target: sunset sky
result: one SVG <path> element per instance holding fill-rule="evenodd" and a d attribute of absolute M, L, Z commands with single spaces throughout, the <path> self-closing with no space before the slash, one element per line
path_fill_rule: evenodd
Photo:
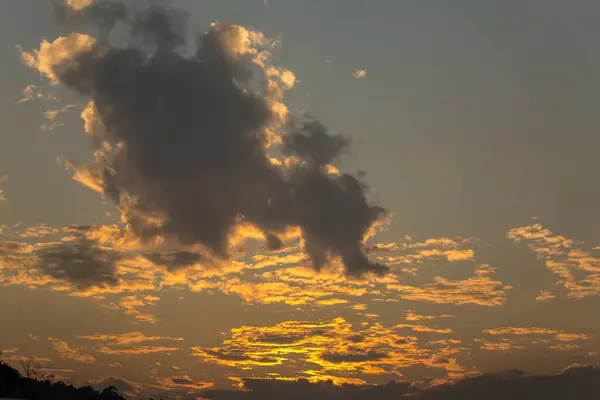
<path fill-rule="evenodd" d="M 597 183 L 600 116 L 600 3 L 592 0 L 374 0 L 189 0 L 150 2 L 18 0 L 0 2 L 0 327 L 1 356 L 13 366 L 30 359 L 70 384 L 114 385 L 131 396 L 197 396 L 206 389 L 236 389 L 247 377 L 363 385 L 403 381 L 434 385 L 499 371 L 520 370 L 530 374 L 555 374 L 576 363 L 595 365 L 600 361 L 600 193 Z"/>

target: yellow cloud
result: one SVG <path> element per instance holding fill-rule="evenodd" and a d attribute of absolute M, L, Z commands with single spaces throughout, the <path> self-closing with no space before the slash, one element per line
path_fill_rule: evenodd
<path fill-rule="evenodd" d="M 77 11 L 87 7 L 93 4 L 94 0 L 66 0 L 67 5 L 72 8 L 72 9 Z"/>
<path fill-rule="evenodd" d="M 95 43 L 95 39 L 89 35 L 78 33 L 72 33 L 65 37 L 59 37 L 51 43 L 45 40 L 41 42 L 39 50 L 35 50 L 31 52 L 26 52 L 21 49 L 21 61 L 27 66 L 38 71 L 49 79 L 51 84 L 55 85 L 59 83 L 59 78 L 56 73 L 56 68 L 65 64 L 73 63 L 76 56 L 82 53 L 89 52 Z"/>
<path fill-rule="evenodd" d="M 430 327 L 423 325 L 422 325 L 399 324 L 395 327 L 399 329 L 406 328 L 410 329 L 415 332 L 424 332 L 433 333 L 448 334 L 453 333 L 453 330 L 449 328 L 445 329 L 438 329 Z"/>
<path fill-rule="evenodd" d="M 440 342 L 421 347 L 416 337 L 398 334 L 398 327 L 386 328 L 378 323 L 366 323 L 358 331 L 342 318 L 324 322 L 288 321 L 267 327 L 245 326 L 231 330 L 231 338 L 224 341 L 221 347 L 208 348 L 197 346 L 192 348 L 193 354 L 204 359 L 205 361 L 251 371 L 256 375 L 259 367 L 278 365 L 296 369 L 298 374 L 317 380 L 321 377 L 354 378 L 358 375 L 401 374 L 402 368 L 417 365 L 443 369 L 450 375 L 461 374 L 467 371 L 456 363 L 456 357 L 461 350 L 456 344 L 460 342 Z M 447 330 L 437 330 L 444 333 L 452 332 Z"/>
<path fill-rule="evenodd" d="M 486 306 L 500 306 L 504 304 L 506 296 L 506 290 L 510 289 L 498 281 L 490 279 L 489 275 L 494 271 L 488 265 L 482 265 L 475 272 L 475 276 L 462 280 L 453 281 L 438 276 L 434 278 L 434 282 L 421 287 L 406 285 L 398 283 L 391 283 L 387 285 L 387 289 L 397 292 L 398 297 L 409 300 L 416 300 L 436 303 L 475 304 Z"/>

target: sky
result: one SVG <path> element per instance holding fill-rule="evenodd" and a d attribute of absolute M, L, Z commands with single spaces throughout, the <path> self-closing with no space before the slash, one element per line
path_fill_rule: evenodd
<path fill-rule="evenodd" d="M 600 302 L 600 192 L 596 183 L 600 92 L 599 3 L 591 0 L 475 1 L 250 0 L 135 2 L 22 0 L 0 2 L 0 155 L 0 347 L 3 359 L 15 366 L 28 359 L 73 384 L 116 385 L 133 397 L 149 395 L 195 398 L 208 389 L 217 397 L 263 380 L 364 385 L 403 381 L 427 386 L 449 384 L 509 369 L 542 375 L 558 374 L 574 364 L 598 365 L 600 320 L 595 318 Z"/>

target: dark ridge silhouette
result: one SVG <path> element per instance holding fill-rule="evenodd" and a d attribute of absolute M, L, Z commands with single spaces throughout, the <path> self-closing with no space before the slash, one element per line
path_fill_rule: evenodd
<path fill-rule="evenodd" d="M 0 360 L 0 398 L 40 400 L 126 400 L 118 393 L 117 389 L 111 386 L 99 391 L 88 386 L 77 388 L 60 381 L 55 381 L 51 380 L 51 376 L 40 374 L 39 369 L 28 363 L 23 364 L 25 376 L 16 369 Z"/>
<path fill-rule="evenodd" d="M 600 369 L 592 366 L 575 364 L 557 374 L 544 376 L 533 376 L 517 370 L 494 373 L 488 373 L 429 388 L 420 388 L 407 382 L 392 382 L 386 385 L 345 385 L 337 386 L 330 382 L 320 382 L 312 383 L 304 379 L 293 381 L 285 381 L 273 379 L 244 379 L 242 390 L 209 389 L 202 392 L 200 398 L 208 400 L 343 400 L 595 400 L 600 399 Z"/>

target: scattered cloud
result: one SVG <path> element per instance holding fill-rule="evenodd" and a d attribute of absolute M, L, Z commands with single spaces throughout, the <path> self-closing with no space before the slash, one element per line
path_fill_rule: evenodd
<path fill-rule="evenodd" d="M 59 354 L 61 358 L 65 358 L 70 359 L 86 364 L 91 364 L 96 362 L 95 357 L 91 355 L 83 353 L 80 349 L 69 346 L 67 343 L 59 339 L 48 337 L 48 340 L 51 341 L 55 349 Z"/>
<path fill-rule="evenodd" d="M 146 313 L 140 312 L 137 308 L 155 304 L 160 298 L 151 295 L 147 295 L 137 296 L 133 295 L 131 296 L 127 296 L 120 299 L 118 306 L 126 310 L 126 313 L 136 316 L 135 317 L 138 321 L 143 322 L 155 323 L 156 321 L 153 315 Z"/>
<path fill-rule="evenodd" d="M 101 346 L 94 348 L 97 352 L 109 355 L 138 355 L 158 353 L 167 353 L 176 351 L 180 350 L 179 348 L 162 346 L 138 346 L 127 348 L 114 348 L 106 346 Z"/>
<path fill-rule="evenodd" d="M 174 352 L 181 349 L 175 347 L 171 347 L 160 345 L 150 346 L 152 345 L 138 345 L 147 342 L 159 342 L 180 341 L 184 338 L 177 338 L 158 336 L 147 336 L 140 332 L 129 332 L 120 334 L 100 334 L 79 336 L 80 339 L 98 342 L 104 342 L 98 346 L 94 346 L 95 351 L 103 354 L 114 355 L 133 355 Z"/>
<path fill-rule="evenodd" d="M 39 224 L 39 225 L 31 227 L 24 228 L 18 235 L 18 237 L 26 239 L 30 239 L 34 238 L 36 239 L 43 238 L 47 236 L 55 235 L 59 234 L 59 230 L 44 224 Z"/>
<path fill-rule="evenodd" d="M 532 224 L 534 225 L 515 228 L 509 231 L 507 237 L 517 242 L 527 242 L 529 247 L 539 259 L 544 260 L 545 266 L 560 278 L 557 284 L 562 285 L 567 292 L 567 298 L 580 299 L 590 296 L 600 295 L 600 256 L 593 255 L 597 250 L 593 248 L 588 251 L 576 247 L 577 242 L 560 235 L 554 233 L 540 224 Z M 553 292 L 545 290 L 538 298 L 538 300 L 545 300 L 556 296 Z"/>
<path fill-rule="evenodd" d="M 545 290 L 541 290 L 540 293 L 536 298 L 537 301 L 543 301 L 550 300 L 556 298 L 556 295 L 549 291 Z"/>
<path fill-rule="evenodd" d="M 126 332 L 128 333 L 116 334 L 102 334 L 79 336 L 80 339 L 95 341 L 105 341 L 110 346 L 119 346 L 137 344 L 150 341 L 182 341 L 184 338 L 177 338 L 158 336 L 147 336 L 140 332 Z"/>
<path fill-rule="evenodd" d="M 552 335 L 557 333 L 557 331 L 553 329 L 534 327 L 500 327 L 502 328 L 487 329 L 482 332 L 487 333 L 493 335 Z"/>
<path fill-rule="evenodd" d="M 501 342 L 492 342 L 487 339 L 476 339 L 475 341 L 479 343 L 482 350 L 500 350 L 504 351 L 529 348 L 533 346 L 546 346 L 547 349 L 563 351 L 566 351 L 579 349 L 582 342 L 590 339 L 589 335 L 581 333 L 570 333 L 555 329 L 536 327 L 508 327 L 486 329 L 482 332 L 493 336 L 500 337 Z"/>
<path fill-rule="evenodd" d="M 399 324 L 395 327 L 399 329 L 406 328 L 416 332 L 436 333 L 443 334 L 449 334 L 453 333 L 453 330 L 449 328 L 443 329 L 439 329 L 423 325 L 422 325 Z"/>
<path fill-rule="evenodd" d="M 452 315 L 429 316 L 424 315 L 420 315 L 415 312 L 415 310 L 407 310 L 406 312 L 405 319 L 408 321 L 432 320 L 436 319 L 445 318 L 454 318 L 454 316 Z"/>
<path fill-rule="evenodd" d="M 458 304 L 476 304 L 484 306 L 501 306 L 505 303 L 506 293 L 511 287 L 503 285 L 500 281 L 493 280 L 490 276 L 495 270 L 487 265 L 481 265 L 476 270 L 474 276 L 463 280 L 451 280 L 440 277 L 435 277 L 433 282 L 420 287 L 396 283 L 391 283 L 387 285 L 388 289 L 397 292 L 398 296 L 403 299 L 417 301 L 422 301 L 445 304 L 451 303 Z"/>
<path fill-rule="evenodd" d="M 52 131 L 59 126 L 65 125 L 61 122 L 57 121 L 57 117 L 61 114 L 66 112 L 71 109 L 77 107 L 74 105 L 67 105 L 58 109 L 52 109 L 44 111 L 43 114 L 46 120 L 46 121 L 41 127 L 42 130 Z"/>
<path fill-rule="evenodd" d="M 184 338 L 175 338 L 163 336 L 147 336 L 140 332 L 127 332 L 119 334 L 102 334 L 79 336 L 79 339 L 87 340 L 97 342 L 103 342 L 99 346 L 94 346 L 94 350 L 102 354 L 117 355 L 134 355 L 160 353 L 167 353 L 181 350 L 177 347 L 171 347 L 159 345 L 153 346 L 139 344 L 147 342 L 159 342 L 182 341 Z"/>

